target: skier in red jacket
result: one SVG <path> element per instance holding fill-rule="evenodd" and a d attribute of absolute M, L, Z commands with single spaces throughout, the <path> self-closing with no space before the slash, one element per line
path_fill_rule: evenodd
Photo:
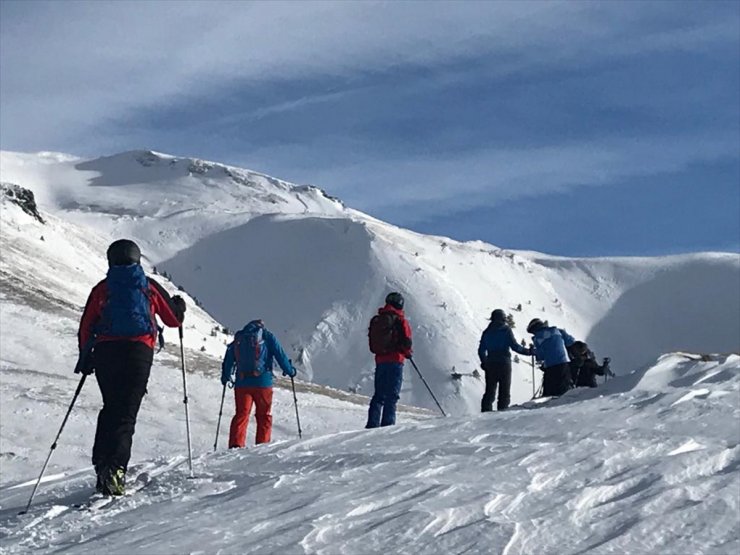
<path fill-rule="evenodd" d="M 178 296 L 171 297 L 158 283 L 145 275 L 140 263 L 141 254 L 138 246 L 132 241 L 123 239 L 111 244 L 107 252 L 109 267 L 107 277 L 93 288 L 87 301 L 81 320 L 78 335 L 81 360 L 88 361 L 74 370 L 88 374 L 95 372 L 103 400 L 103 406 L 99 414 L 92 457 L 97 476 L 96 490 L 105 495 L 123 495 L 125 486 L 125 474 L 130 456 L 137 415 L 146 389 L 151 368 L 158 329 L 155 316 L 159 316 L 164 324 L 170 327 L 178 327 L 182 324 L 186 308 L 184 300 Z"/>
<path fill-rule="evenodd" d="M 369 330 L 370 351 L 375 354 L 376 369 L 375 374 L 375 391 L 370 403 L 366 428 L 373 428 L 395 424 L 396 406 L 399 399 L 403 378 L 403 362 L 412 356 L 412 345 L 411 328 L 403 313 L 404 299 L 400 293 L 394 292 L 387 295 L 385 306 L 379 309 L 377 315 L 371 320 Z"/>

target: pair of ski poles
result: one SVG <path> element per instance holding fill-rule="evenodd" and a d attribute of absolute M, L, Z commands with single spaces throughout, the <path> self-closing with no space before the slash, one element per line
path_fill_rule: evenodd
<path fill-rule="evenodd" d="M 216 434 L 213 448 L 215 453 L 217 449 L 218 438 L 219 438 L 220 425 L 222 417 L 225 396 L 228 383 L 223 385 L 223 387 L 217 424 Z M 298 430 L 299 439 L 302 439 L 302 430 L 299 415 L 298 405 L 295 386 L 294 377 L 290 376 L 296 417 Z"/>
<path fill-rule="evenodd" d="M 82 376 L 78 384 L 69 407 L 65 415 L 61 425 L 42 468 L 39 476 L 35 484 L 28 502 L 24 510 L 18 514 L 23 514 L 27 513 L 32 503 L 52 455 L 57 446 L 60 437 L 87 378 L 88 374 L 82 372 Z M 192 452 L 187 388 L 186 373 L 186 363 L 184 354 L 183 333 L 183 329 L 180 325 L 179 331 L 181 362 L 184 395 L 183 402 L 185 406 L 186 427 L 189 469 L 189 478 L 194 478 L 193 469 Z M 83 349 L 78 360 L 75 371 L 82 371 L 87 364 L 87 359 L 90 355 L 92 350 L 92 342 Z"/>
<path fill-rule="evenodd" d="M 413 359 L 409 358 L 410 361 L 416 371 L 433 399 L 443 416 L 447 416 L 444 410 L 434 394 Z M 227 386 L 227 384 L 224 384 L 222 394 L 217 424 L 216 435 L 213 448 L 216 452 L 217 447 L 224 402 Z M 290 376 L 296 417 L 298 429 L 299 439 L 302 439 L 302 431 L 300 422 L 294 377 Z"/>
<path fill-rule="evenodd" d="M 543 385 L 541 384 L 539 389 L 536 389 L 535 372 L 535 356 L 531 354 L 531 358 L 530 362 L 532 370 L 532 382 L 533 394 L 532 399 L 539 397 L 543 389 Z"/>

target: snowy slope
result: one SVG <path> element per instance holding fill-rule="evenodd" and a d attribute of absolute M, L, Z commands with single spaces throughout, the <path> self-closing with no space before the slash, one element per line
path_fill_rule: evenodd
<path fill-rule="evenodd" d="M 459 243 L 446 238 L 425 236 L 392 226 L 350 209 L 314 188 L 297 187 L 247 170 L 139 150 L 90 161 L 77 160 L 65 155 L 1 153 L 2 178 L 34 189 L 43 208 L 106 239 L 131 236 L 141 244 L 149 263 L 172 274 L 175 282 L 197 297 L 218 322 L 234 330 L 253 318 L 262 317 L 285 343 L 303 378 L 342 389 L 371 393 L 373 364 L 366 347 L 366 324 L 391 288 L 404 292 L 415 337 L 415 359 L 450 413 L 459 414 L 478 411 L 483 382 L 467 376 L 461 381 L 450 380 L 451 371 L 470 373 L 477 367 L 476 345 L 491 309 L 500 307 L 512 312 L 517 325 L 514 335 L 528 340 L 525 325 L 533 317 L 545 318 L 592 344 L 598 356 L 611 356 L 616 373 L 626 373 L 650 363 L 662 353 L 677 350 L 705 352 L 740 352 L 740 256 L 722 253 L 639 259 L 569 259 L 505 250 L 480 242 Z M 532 372 L 527 359 L 515 365 L 513 400 L 523 401 L 532 395 Z M 432 402 L 415 373 L 407 372 L 402 401 L 432 408 Z M 100 276 L 88 274 L 89 283 Z"/>
<path fill-rule="evenodd" d="M 80 314 L 91 286 L 105 275 L 106 265 L 103 256 L 109 239 L 43 212 L 44 225 L 14 204 L 3 200 L 0 204 L 2 250 L 0 260 L 0 452 L 0 484 L 36 477 L 80 378 L 72 373 L 77 356 L 76 337 Z M 186 451 L 179 345 L 176 330 L 165 330 L 167 348 L 157 356 L 137 426 L 133 462 Z M 222 388 L 219 380 L 221 355 L 230 336 L 213 332 L 218 324 L 181 291 L 188 302 L 184 331 L 189 380 L 189 399 L 195 452 L 212 449 Z M 304 384 L 298 384 L 305 437 L 359 427 L 365 418 L 367 401 L 324 388 L 313 388 L 311 393 Z M 50 474 L 84 468 L 89 473 L 90 450 L 101 399 L 94 378 L 87 382 L 49 469 Z M 274 394 L 274 438 L 283 439 L 297 435 L 292 394 L 279 387 Z M 225 444 L 229 421 L 234 409 L 230 396 L 223 414 L 221 445 Z M 177 292 L 174 286 L 160 275 L 155 278 L 173 294 Z M 403 418 L 413 419 L 421 417 L 402 409 Z"/>
<path fill-rule="evenodd" d="M 70 508 L 93 486 L 90 475 L 74 475 L 48 483 L 32 514 L 17 516 L 30 487 L 11 485 L 0 489 L 0 548 L 6 553 L 59 553 L 273 553 L 360 554 L 388 553 L 613 554 L 731 554 L 740 549 L 740 406 L 740 358 L 736 355 L 701 357 L 681 353 L 663 356 L 651 369 L 615 379 L 597 391 L 573 391 L 555 402 L 528 405 L 520 410 L 450 419 L 435 419 L 378 430 L 346 432 L 302 441 L 280 442 L 251 451 L 204 454 L 197 461 L 197 479 L 189 480 L 182 466 L 168 469 L 182 458 L 162 459 L 139 469 L 151 473 L 149 486 L 92 516 Z"/>

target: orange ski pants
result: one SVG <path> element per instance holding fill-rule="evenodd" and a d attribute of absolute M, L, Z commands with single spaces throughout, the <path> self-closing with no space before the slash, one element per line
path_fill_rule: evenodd
<path fill-rule="evenodd" d="M 256 444 L 271 442 L 272 418 L 271 411 L 273 392 L 273 387 L 234 387 L 236 412 L 231 422 L 229 441 L 229 448 L 237 447 L 241 448 L 245 447 L 248 423 L 253 403 L 256 408 L 255 413 L 257 425 L 256 438 Z"/>

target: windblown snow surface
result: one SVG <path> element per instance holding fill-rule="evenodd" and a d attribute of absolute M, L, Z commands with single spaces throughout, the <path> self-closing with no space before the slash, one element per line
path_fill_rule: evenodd
<path fill-rule="evenodd" d="M 0 203 L 0 547 L 2 553 L 409 553 L 593 553 L 730 554 L 740 547 L 740 260 L 737 254 L 710 253 L 662 258 L 565 259 L 422 235 L 394 227 L 347 208 L 314 187 L 297 187 L 251 171 L 141 150 L 86 162 L 66 155 L 2 153 L 0 179 L 35 191 L 44 224 L 5 198 Z M 82 513 L 72 506 L 88 497 L 95 481 L 88 459 L 101 397 L 92 378 L 84 387 L 29 514 L 20 516 L 79 379 L 71 373 L 76 354 L 76 326 L 89 289 L 106 274 L 104 252 L 111 239 L 130 236 L 141 244 L 148 273 L 167 271 L 174 281 L 155 275 L 173 294 L 180 285 L 187 302 L 185 345 L 196 479 L 188 479 L 182 381 L 176 332 L 167 331 L 168 347 L 158 355 L 137 425 L 130 479 L 144 488 L 95 513 Z M 512 411 L 477 415 L 483 382 L 470 376 L 451 381 L 450 371 L 468 373 L 477 365 L 476 346 L 490 310 L 499 306 L 514 314 L 518 339 L 531 317 L 546 318 L 592 344 L 599 356 L 611 355 L 618 377 L 595 390 L 571 391 L 560 399 L 532 402 L 532 370 L 525 359 L 515 366 Z M 304 438 L 298 441 L 292 395 L 282 382 L 275 392 L 274 444 L 236 452 L 223 450 L 234 401 L 227 397 L 217 453 L 212 451 L 220 402 L 219 363 L 230 336 L 220 326 L 236 329 L 254 317 L 264 318 L 299 366 L 298 399 Z M 363 430 L 368 399 L 345 391 L 372 392 L 372 361 L 366 346 L 366 323 L 391 288 L 404 292 L 415 337 L 415 359 L 452 418 L 436 418 L 430 410 L 403 408 L 393 429 Z M 420 407 L 434 407 L 422 383 L 409 371 L 401 401 Z"/>
<path fill-rule="evenodd" d="M 570 392 L 558 400 L 516 407 L 508 412 L 445 419 L 439 418 L 372 431 L 358 430 L 302 440 L 287 440 L 245 451 L 201 454 L 196 461 L 196 479 L 188 479 L 182 456 L 157 459 L 139 466 L 134 472 L 148 473 L 148 486 L 93 514 L 76 511 L 72 505 L 85 499 L 94 483 L 89 471 L 82 470 L 44 484 L 43 493 L 29 515 L 17 516 L 29 492 L 28 485 L 8 485 L 0 490 L 0 545 L 5 553 L 321 553 L 325 554 L 428 553 L 574 554 L 578 553 L 653 554 L 731 554 L 740 549 L 740 447 L 738 443 L 739 356 L 735 355 L 704 357 L 676 354 L 664 356 L 646 372 L 621 377 L 596 390 Z"/>

